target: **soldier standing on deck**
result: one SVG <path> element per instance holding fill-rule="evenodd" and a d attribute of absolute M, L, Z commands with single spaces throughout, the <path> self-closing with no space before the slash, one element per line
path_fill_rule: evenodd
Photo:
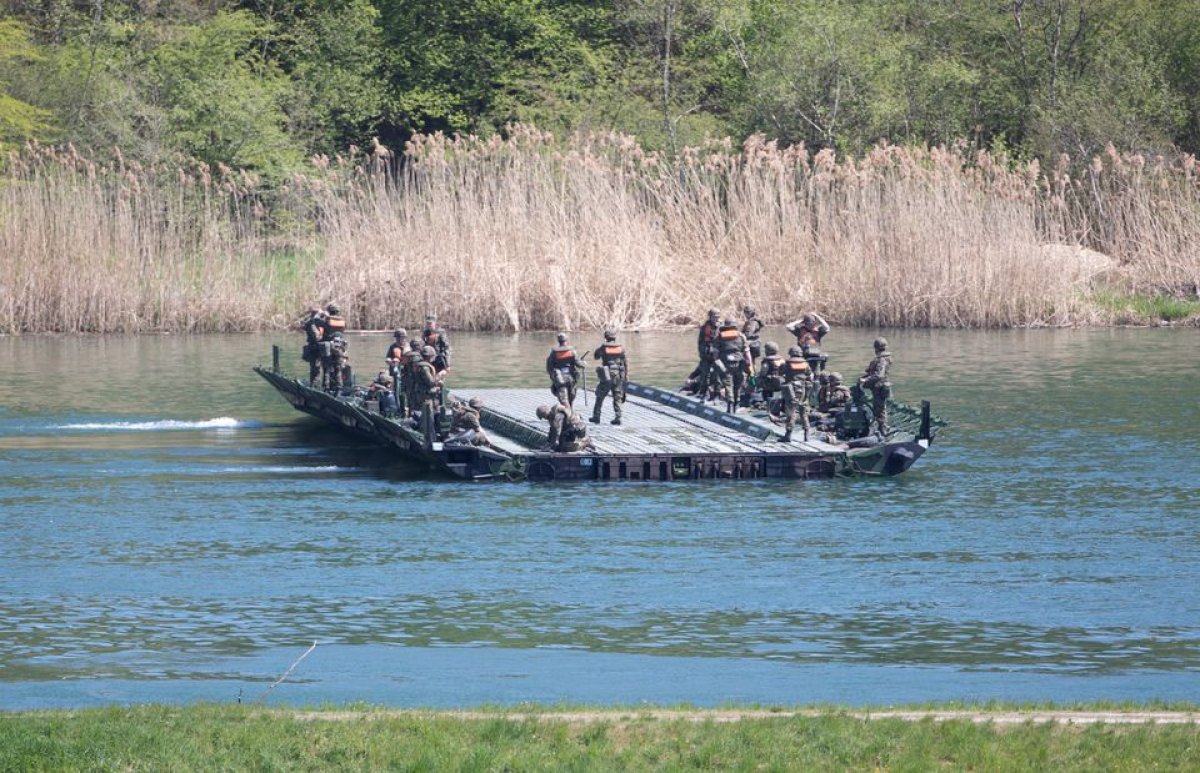
<path fill-rule="evenodd" d="M 862 388 L 872 390 L 872 407 L 878 432 L 885 437 L 887 433 L 887 408 L 886 401 L 891 395 L 891 384 L 888 378 L 892 355 L 888 348 L 888 343 L 885 338 L 879 337 L 873 342 L 875 357 L 868 365 L 864 374 L 859 380 L 859 384 Z"/>
<path fill-rule="evenodd" d="M 438 372 L 449 370 L 451 357 L 451 348 L 445 330 L 438 326 L 436 314 L 428 314 L 422 332 L 422 345 L 435 347 L 435 356 L 432 363 Z"/>
<path fill-rule="evenodd" d="M 721 384 L 720 391 L 726 402 L 728 412 L 732 413 L 736 412 L 750 359 L 750 354 L 746 338 L 740 331 L 736 323 L 730 318 L 725 318 L 717 332 L 717 346 L 721 375 Z"/>
<path fill-rule="evenodd" d="M 551 349 L 546 361 L 546 369 L 551 381 L 550 391 L 557 397 L 560 404 L 572 409 L 576 393 L 576 387 L 579 369 L 581 364 L 574 348 L 569 344 L 567 334 L 559 332 L 556 337 L 557 345 Z"/>
<path fill-rule="evenodd" d="M 745 337 L 750 351 L 750 370 L 754 371 L 757 359 L 762 356 L 762 348 L 760 338 L 761 331 L 765 326 L 761 319 L 757 316 L 756 310 L 753 305 L 748 304 L 743 307 L 744 321 L 741 327 L 741 332 Z"/>
<path fill-rule="evenodd" d="M 808 398 L 812 385 L 811 371 L 800 347 L 795 345 L 789 349 L 789 355 L 783 366 L 783 382 L 781 390 L 785 420 L 785 434 L 779 438 L 780 442 L 790 442 L 793 429 L 798 415 L 804 432 L 804 440 L 808 440 L 810 427 Z"/>
<path fill-rule="evenodd" d="M 401 416 L 407 416 L 407 360 L 411 347 L 405 328 L 398 328 L 393 332 L 394 339 L 384 355 L 389 367 L 389 372 L 393 379 L 394 393 L 397 400 L 397 409 Z"/>
<path fill-rule="evenodd" d="M 595 405 L 591 419 L 592 423 L 600 423 L 603 402 L 611 393 L 614 415 L 611 424 L 616 425 L 622 424 L 622 409 L 625 398 L 625 388 L 628 377 L 628 367 L 627 358 L 623 346 L 616 341 L 616 331 L 607 328 L 604 332 L 604 343 L 596 349 L 593 354 L 599 379 L 595 392 Z"/>
<path fill-rule="evenodd" d="M 305 344 L 302 351 L 302 359 L 309 364 L 309 387 L 315 386 L 320 377 L 322 353 L 321 342 L 324 338 L 325 314 L 319 306 L 312 306 L 301 322 L 301 328 L 305 334 Z"/>
<path fill-rule="evenodd" d="M 758 382 L 764 402 L 769 406 L 771 400 L 775 393 L 782 390 L 784 379 L 785 360 L 779 353 L 778 343 L 769 340 L 764 347 L 764 356 L 758 374 Z"/>
<path fill-rule="evenodd" d="M 348 360 L 346 342 L 342 335 L 347 323 L 340 313 L 340 308 L 331 302 L 327 307 L 321 346 L 323 379 L 326 390 L 334 394 L 339 394 L 343 387 L 344 370 Z"/>
<path fill-rule="evenodd" d="M 787 324 L 786 328 L 796 336 L 796 343 L 801 349 L 803 354 L 808 361 L 814 377 L 824 361 L 822 353 L 822 341 L 825 335 L 830 331 L 830 327 L 823 317 L 815 312 L 810 312 L 805 314 L 799 319 Z"/>
<path fill-rule="evenodd" d="M 411 410 L 421 412 L 422 420 L 433 407 L 434 402 L 441 392 L 441 383 L 432 363 L 428 361 L 431 357 L 414 350 L 410 356 L 413 377 Z M 426 353 L 431 348 L 425 347 Z"/>
<path fill-rule="evenodd" d="M 718 330 L 720 326 L 720 312 L 716 307 L 708 309 L 706 321 L 700 326 L 699 331 L 697 345 L 699 364 L 694 372 L 696 389 L 696 395 L 702 400 L 707 400 L 709 396 L 710 373 L 715 366 L 717 355 L 716 343 Z"/>

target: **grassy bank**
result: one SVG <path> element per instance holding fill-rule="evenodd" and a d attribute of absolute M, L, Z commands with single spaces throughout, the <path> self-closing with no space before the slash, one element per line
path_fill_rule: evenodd
<path fill-rule="evenodd" d="M 11 160 L 0 186 L 0 332 L 253 330 L 286 325 L 308 302 L 337 300 L 357 328 L 386 328 L 437 311 L 446 326 L 461 329 L 506 330 L 616 326 L 645 328 L 694 323 L 711 304 L 732 310 L 749 301 L 771 322 L 793 319 L 802 309 L 819 308 L 836 325 L 990 327 L 1151 322 L 1164 311 L 1194 322 L 1200 284 L 1200 179 L 1192 156 L 1172 160 L 1111 152 L 1080 168 L 1064 158 L 1052 170 L 963 147 L 930 149 L 880 146 L 862 158 L 843 159 L 751 138 L 740 150 L 727 144 L 687 149 L 674 164 L 620 135 L 581 135 L 565 141 L 522 127 L 505 139 L 415 138 L 397 163 L 387 148 L 336 159 L 314 158 L 310 172 L 265 187 L 250 174 L 195 165 L 163 168 L 95 164 L 69 151 L 33 147 Z"/>
<path fill-rule="evenodd" d="M 996 708 L 962 713 L 854 713 L 832 709 L 797 712 L 603 710 L 441 713 L 367 711 L 345 712 L 303 712 L 234 706 L 150 707 L 0 714 L 0 770 L 343 770 L 566 770 L 757 769 L 919 770 L 940 769 L 1009 770 L 1193 770 L 1200 748 L 1200 729 L 1195 716 L 1153 722 L 1130 709 L 1106 714 L 1107 722 L 1070 722 L 1068 716 L 1031 712 L 1027 721 Z"/>

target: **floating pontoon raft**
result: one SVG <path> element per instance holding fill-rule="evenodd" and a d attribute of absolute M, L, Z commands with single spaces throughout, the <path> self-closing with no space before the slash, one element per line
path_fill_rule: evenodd
<path fill-rule="evenodd" d="M 485 402 L 480 418 L 491 442 L 491 448 L 441 443 L 432 415 L 422 425 L 381 415 L 373 402 L 350 396 L 331 396 L 279 371 L 277 346 L 271 368 L 254 368 L 296 408 L 338 427 L 394 449 L 407 457 L 462 478 L 543 481 L 588 480 L 684 480 L 780 478 L 800 479 L 863 475 L 896 475 L 908 469 L 932 442 L 937 421 L 931 419 L 928 401 L 917 411 L 900 403 L 891 403 L 894 427 L 886 439 L 860 439 L 850 444 L 802 438 L 798 428 L 789 443 L 778 442 L 782 432 L 764 415 L 732 414 L 688 396 L 647 385 L 629 382 L 621 426 L 610 425 L 611 407 L 606 405 L 604 423 L 587 425 L 593 449 L 571 453 L 552 452 L 547 445 L 547 422 L 536 417 L 536 408 L 554 400 L 545 389 L 454 389 L 449 396 L 462 402 L 478 396 Z M 582 392 L 576 398 L 576 409 L 587 413 Z"/>

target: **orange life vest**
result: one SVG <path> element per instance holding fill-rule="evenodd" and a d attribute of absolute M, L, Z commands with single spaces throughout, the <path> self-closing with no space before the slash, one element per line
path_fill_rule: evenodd
<path fill-rule="evenodd" d="M 740 333 L 737 327 L 730 327 L 726 328 L 721 328 L 719 332 L 719 339 L 728 341 L 736 339 Z"/>
<path fill-rule="evenodd" d="M 617 357 L 623 355 L 624 351 L 622 346 L 618 344 L 605 344 L 603 354 L 608 357 Z"/>

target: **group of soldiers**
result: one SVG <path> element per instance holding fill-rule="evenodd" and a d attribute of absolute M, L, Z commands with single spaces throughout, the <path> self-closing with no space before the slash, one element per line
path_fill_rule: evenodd
<path fill-rule="evenodd" d="M 746 305 L 741 325 L 712 308 L 699 329 L 697 345 L 699 362 L 682 389 L 702 399 L 722 402 L 731 414 L 744 406 L 765 408 L 786 430 L 779 440 L 788 443 L 798 422 L 807 440 L 814 419 L 826 430 L 852 416 L 860 425 L 849 430 L 854 437 L 868 433 L 873 425 L 880 435 L 886 435 L 891 355 L 885 338 L 874 339 L 875 355 L 854 387 L 848 389 L 839 373 L 826 371 L 827 359 L 820 344 L 831 328 L 819 313 L 809 312 L 785 326 L 797 340 L 783 355 L 777 342 L 760 340 L 764 325 L 753 306 Z M 432 314 L 427 316 L 419 337 L 410 338 L 405 328 L 396 329 L 385 355 L 387 365 L 367 388 L 365 398 L 377 400 L 382 414 L 415 423 L 447 408 L 451 419 L 439 433 L 447 443 L 490 444 L 481 424 L 482 399 L 444 405 L 444 383 L 452 358 L 448 337 Z M 544 365 L 556 403 L 538 406 L 536 416 L 549 423 L 547 440 L 552 451 L 567 452 L 591 449 L 586 423 L 573 408 L 587 356 L 592 355 L 598 380 L 590 422 L 600 424 L 604 403 L 611 398 L 614 425 L 621 425 L 630 369 L 626 351 L 612 328 L 603 330 L 603 343 L 580 356 L 564 332 L 558 334 Z M 344 387 L 347 362 L 344 319 L 334 303 L 322 310 L 314 306 L 301 324 L 307 338 L 302 357 L 310 364 L 309 384 L 338 394 Z"/>
<path fill-rule="evenodd" d="M 729 317 L 722 318 L 719 309 L 710 309 L 706 320 L 699 328 L 697 344 L 699 363 L 690 375 L 683 389 L 705 400 L 723 402 L 730 413 L 736 413 L 740 406 L 766 407 L 786 429 L 779 441 L 790 442 L 798 420 L 807 440 L 813 417 L 821 421 L 824 428 L 831 429 L 834 419 L 852 418 L 866 426 L 847 429 L 851 434 L 869 431 L 872 421 L 880 435 L 887 435 L 887 402 L 891 386 L 887 378 L 892 358 L 885 338 L 877 338 L 874 343 L 875 355 L 855 388 L 847 388 L 840 373 L 826 370 L 828 357 L 822 351 L 822 341 L 831 328 L 822 315 L 811 311 L 784 326 L 797 339 L 784 357 L 777 342 L 760 340 L 764 325 L 752 304 L 744 308 L 741 325 Z M 869 390 L 872 400 L 869 408 L 862 399 Z"/>

